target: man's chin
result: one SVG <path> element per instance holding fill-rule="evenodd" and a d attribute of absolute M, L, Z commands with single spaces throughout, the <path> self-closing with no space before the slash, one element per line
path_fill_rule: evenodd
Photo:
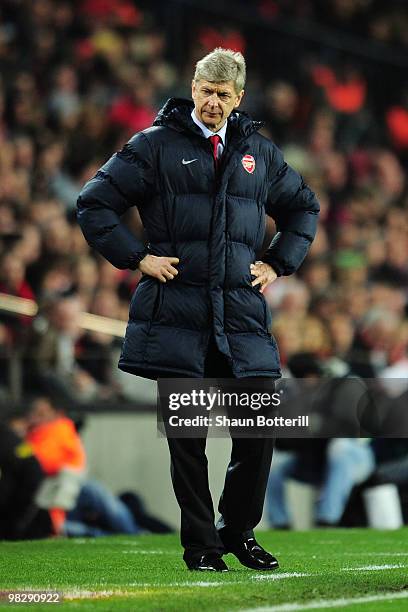
<path fill-rule="evenodd" d="M 218 117 L 212 117 L 204 116 L 203 118 L 203 122 L 205 126 L 212 130 L 217 129 L 219 125 L 220 127 L 222 124 L 222 118 L 217 116 Z"/>
<path fill-rule="evenodd" d="M 212 123 L 215 125 L 221 122 L 222 120 L 222 116 L 219 114 L 211 114 L 206 112 L 202 114 L 203 118 L 209 123 L 211 122 Z"/>

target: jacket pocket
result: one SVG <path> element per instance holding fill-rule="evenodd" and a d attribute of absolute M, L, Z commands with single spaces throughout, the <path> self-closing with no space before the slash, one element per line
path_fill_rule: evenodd
<path fill-rule="evenodd" d="M 129 317 L 134 320 L 151 321 L 159 316 L 163 299 L 163 288 L 161 283 L 157 280 L 151 277 L 147 277 L 145 281 L 144 277 L 137 286 L 130 302 Z"/>
<path fill-rule="evenodd" d="M 268 305 L 262 293 L 255 287 L 251 285 L 251 289 L 261 301 L 263 309 L 263 325 L 266 331 L 270 334 L 270 329 L 272 322 L 272 316 Z"/>
<path fill-rule="evenodd" d="M 153 322 L 154 320 L 158 320 L 160 317 L 161 312 L 163 303 L 164 293 L 164 285 L 160 281 L 156 281 L 157 285 L 157 289 L 155 298 L 153 306 L 152 318 Z"/>

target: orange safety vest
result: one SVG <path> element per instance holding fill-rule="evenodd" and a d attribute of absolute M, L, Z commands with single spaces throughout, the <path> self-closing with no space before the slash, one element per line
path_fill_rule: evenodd
<path fill-rule="evenodd" d="M 65 417 L 60 417 L 54 420 L 35 427 L 28 434 L 26 438 L 27 442 L 31 445 L 33 452 L 45 473 L 49 476 L 55 476 L 61 469 L 66 468 L 76 469 L 80 471 L 84 470 L 86 465 L 86 455 L 80 438 L 77 432 L 73 421 Z M 65 511 L 59 508 L 51 508 L 49 512 L 54 529 L 55 534 L 60 534 L 65 520 Z"/>
<path fill-rule="evenodd" d="M 62 469 L 67 467 L 81 471 L 85 468 L 86 462 L 86 455 L 80 438 L 75 428 L 73 421 L 65 417 L 59 417 L 54 420 L 37 426 L 30 431 L 27 436 L 27 440 L 33 448 L 33 451 L 45 473 L 48 475 L 55 475 Z"/>

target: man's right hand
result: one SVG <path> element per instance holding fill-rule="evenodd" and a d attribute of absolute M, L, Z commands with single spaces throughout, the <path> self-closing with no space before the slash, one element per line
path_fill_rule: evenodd
<path fill-rule="evenodd" d="M 158 279 L 159 281 L 164 283 L 168 280 L 172 280 L 178 274 L 178 270 L 173 266 L 179 263 L 179 259 L 175 257 L 167 257 L 165 256 L 161 257 L 148 254 L 139 263 L 138 269 L 143 273 Z"/>

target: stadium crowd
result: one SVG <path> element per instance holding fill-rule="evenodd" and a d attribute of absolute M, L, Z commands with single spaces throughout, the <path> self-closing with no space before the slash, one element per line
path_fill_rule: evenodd
<path fill-rule="evenodd" d="M 405 173 L 408 167 L 408 88 L 397 67 L 356 57 L 352 54 L 307 43 L 307 39 L 268 35 L 268 24 L 309 24 L 352 36 L 355 44 L 371 45 L 377 53 L 407 51 L 408 14 L 404 2 L 367 0 L 259 0 L 252 11 L 264 30 L 232 18 L 228 24 L 205 13 L 188 24 L 183 57 L 177 57 L 163 17 L 167 3 L 118 0 L 2 0 L 0 16 L 0 292 L 35 300 L 40 308 L 36 318 L 0 312 L 0 387 L 2 398 L 7 398 L 9 356 L 18 350 L 24 361 L 24 384 L 31 389 L 38 377 L 79 401 L 122 397 L 125 392 L 115 371 L 121 341 L 107 334 L 82 330 L 79 316 L 84 311 L 126 321 L 130 298 L 140 278 L 138 271 L 117 270 L 89 249 L 76 222 L 75 204 L 81 186 L 115 150 L 119 149 L 134 132 L 150 126 L 158 110 L 169 96 L 189 96 L 189 77 L 196 60 L 215 46 L 233 47 L 248 56 L 249 80 L 243 106 L 255 118 L 265 120 L 263 131 L 283 149 L 286 160 L 298 170 L 317 193 L 322 209 L 319 231 L 308 258 L 296 276 L 279 279 L 264 292 L 273 315 L 273 327 L 284 367 L 297 354 L 312 353 L 336 376 L 351 371 L 366 378 L 408 377 L 408 193 Z M 142 232 L 136 207 L 127 221 L 135 232 Z"/>
<path fill-rule="evenodd" d="M 108 335 L 81 331 L 79 320 L 81 310 L 126 320 L 130 296 L 139 279 L 138 272 L 117 271 L 89 250 L 77 225 L 74 211 L 78 190 L 104 160 L 136 131 L 149 126 L 168 94 L 188 95 L 189 85 L 184 76 L 197 57 L 215 44 L 234 45 L 244 52 L 253 42 L 253 32 L 233 26 L 227 30 L 199 22 L 184 65 L 176 65 L 168 60 L 171 42 L 159 26 L 160 1 L 150 10 L 126 0 L 64 2 L 7 0 L 1 4 L 0 167 L 0 292 L 37 300 L 41 309 L 37 319 L 1 317 L 0 340 L 3 355 L 13 346 L 26 347 L 26 359 L 66 379 L 81 399 L 104 397 L 120 392 L 113 373 L 119 342 Z M 408 204 L 405 175 L 408 146 L 408 92 L 403 82 L 395 80 L 383 106 L 371 92 L 377 90 L 381 67 L 364 71 L 343 54 L 334 54 L 331 61 L 311 53 L 299 61 L 297 57 L 287 58 L 284 79 L 250 64 L 246 110 L 267 122 L 264 129 L 284 150 L 288 162 L 295 166 L 318 193 L 322 208 L 320 230 L 309 257 L 296 277 L 276 281 L 266 293 L 283 362 L 297 352 L 311 351 L 323 358 L 336 357 L 348 362 L 359 375 L 375 376 L 398 364 L 400 373 L 406 372 L 408 261 Z M 382 12 L 376 2 L 333 0 L 321 11 L 320 2 L 274 2 L 270 0 L 258 3 L 259 15 L 323 21 L 326 25 L 337 16 L 341 28 L 397 46 L 408 45 L 402 25 L 407 16 L 401 3 L 393 2 L 393 11 Z M 129 223 L 140 232 L 136 209 Z M 298 63 L 291 79 L 290 63 Z"/>

